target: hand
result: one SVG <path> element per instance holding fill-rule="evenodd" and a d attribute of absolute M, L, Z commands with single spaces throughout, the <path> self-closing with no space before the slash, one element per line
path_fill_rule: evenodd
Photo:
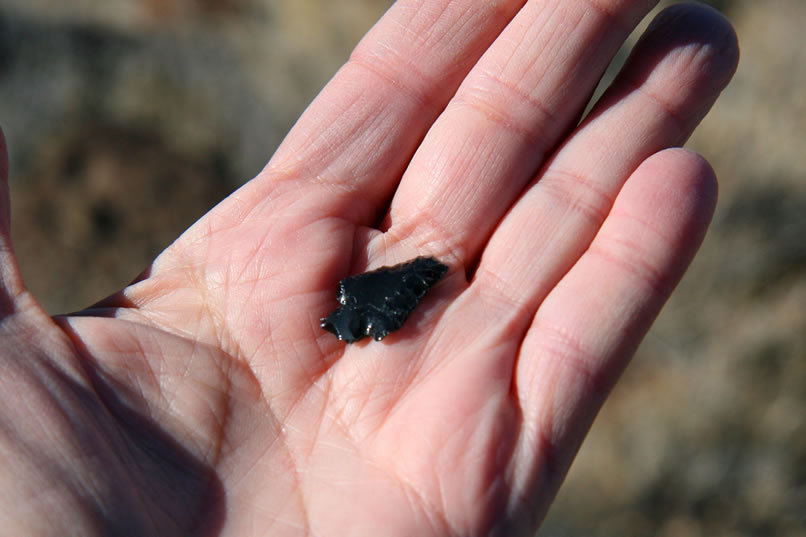
<path fill-rule="evenodd" d="M 261 174 L 211 211 L 158 257 L 139 281 L 85 312 L 51 319 L 23 285 L 10 245 L 7 189 L 0 194 L 0 338 L 0 455 L 0 534 L 21 535 L 531 535 L 544 515 L 596 413 L 700 244 L 715 204 L 716 180 L 704 160 L 682 149 L 666 149 L 683 143 L 728 82 L 738 61 L 735 35 L 721 16 L 702 6 L 684 5 L 666 10 L 651 26 L 621 73 L 582 124 L 576 124 L 601 74 L 624 39 L 655 2 L 647 0 L 551 1 L 399 0 L 374 28 L 303 116 Z M 429 293 L 402 329 L 384 339 L 346 345 L 318 326 L 335 305 L 336 282 L 344 276 L 430 254 L 451 266 L 448 275 Z"/>

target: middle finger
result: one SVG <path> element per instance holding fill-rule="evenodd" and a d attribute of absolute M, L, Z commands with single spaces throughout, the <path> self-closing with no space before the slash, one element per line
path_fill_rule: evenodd
<path fill-rule="evenodd" d="M 562 137 L 575 123 L 605 68 L 627 36 L 657 0 L 567 0 L 546 2 L 531 1 L 527 3 L 471 71 L 444 112 L 430 130 L 412 160 L 393 200 L 385 225 L 388 231 L 383 239 L 384 244 L 403 242 L 417 250 L 430 251 L 447 259 L 471 265 L 494 227 Z"/>

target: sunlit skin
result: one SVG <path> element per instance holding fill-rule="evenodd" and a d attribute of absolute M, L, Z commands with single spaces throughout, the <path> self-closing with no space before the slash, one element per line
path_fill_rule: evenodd
<path fill-rule="evenodd" d="M 705 160 L 680 147 L 711 106 L 734 72 L 739 53 L 732 29 L 720 15 L 704 6 L 680 5 L 660 14 L 619 75 L 582 124 L 576 124 L 601 74 L 629 33 L 654 5 L 650 0 L 399 0 L 365 38 L 299 121 L 260 174 L 202 218 L 157 258 L 138 281 L 85 312 L 50 318 L 25 288 L 9 241 L 8 159 L 3 155 L 0 212 L 0 535 L 419 536 L 532 535 L 546 512 L 597 411 L 698 248 L 716 204 L 716 178 Z M 321 328 L 319 320 L 334 309 L 336 284 L 342 277 L 420 256 L 433 255 L 451 267 L 400 330 L 378 342 L 368 338 L 349 346 Z"/>

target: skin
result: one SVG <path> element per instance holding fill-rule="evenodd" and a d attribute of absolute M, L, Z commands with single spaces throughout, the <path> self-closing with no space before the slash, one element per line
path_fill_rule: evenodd
<path fill-rule="evenodd" d="M 724 18 L 704 6 L 680 5 L 663 12 L 637 46 L 622 72 L 582 125 L 576 125 L 595 84 L 618 47 L 655 2 L 644 0 L 428 0 L 399 0 L 367 36 L 302 117 L 262 173 L 202 218 L 156 259 L 140 280 L 89 310 L 51 319 L 24 287 L 9 240 L 8 162 L 3 149 L 0 209 L 0 533 L 7 535 L 232 535 L 349 535 L 353 536 L 532 535 L 544 516 L 600 406 L 694 255 L 704 235 L 716 202 L 716 178 L 703 158 L 679 148 L 727 84 L 739 60 L 736 38 Z M 452 267 L 400 330 L 383 340 L 346 345 L 319 327 L 319 319 L 334 309 L 336 282 L 347 275 L 417 257 L 432 254 Z"/>

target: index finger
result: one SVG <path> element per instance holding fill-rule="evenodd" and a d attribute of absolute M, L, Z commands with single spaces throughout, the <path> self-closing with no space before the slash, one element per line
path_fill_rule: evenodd
<path fill-rule="evenodd" d="M 305 112 L 262 173 L 245 188 L 250 199 L 257 203 L 289 180 L 297 193 L 320 195 L 320 216 L 342 216 L 358 224 L 371 224 L 387 201 L 420 141 L 472 66 L 521 7 L 525 0 L 433 0 L 429 1 L 399 0 L 357 46 L 350 58 Z"/>

